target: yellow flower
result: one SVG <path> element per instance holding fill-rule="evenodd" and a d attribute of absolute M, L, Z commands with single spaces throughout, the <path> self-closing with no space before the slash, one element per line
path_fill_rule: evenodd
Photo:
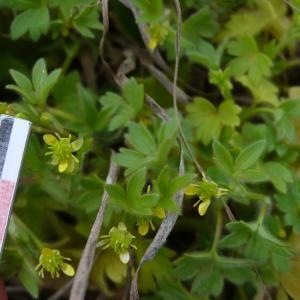
<path fill-rule="evenodd" d="M 117 227 L 112 227 L 110 230 L 108 235 L 105 235 L 101 236 L 102 240 L 97 244 L 98 247 L 102 247 L 102 249 L 106 249 L 110 247 L 113 249 L 116 254 L 118 254 L 120 259 L 122 263 L 126 264 L 129 262 L 130 256 L 129 251 L 129 247 L 136 249 L 136 246 L 132 244 L 132 240 L 136 237 L 131 234 L 131 233 L 127 231 L 127 227 L 124 223 L 120 222 Z"/>
<path fill-rule="evenodd" d="M 43 278 L 44 278 L 44 271 L 46 271 L 50 273 L 52 278 L 56 277 L 58 278 L 60 274 L 59 275 L 60 271 L 61 271 L 68 276 L 74 276 L 75 272 L 73 267 L 69 264 L 64 261 L 70 261 L 71 259 L 63 256 L 61 255 L 59 250 L 55 249 L 45 248 L 41 251 L 40 259 L 39 257 L 39 263 L 36 267 L 35 270 L 37 270 L 39 275 Z"/>
<path fill-rule="evenodd" d="M 209 181 L 205 178 L 203 178 L 203 180 L 196 184 L 191 184 L 186 188 L 185 193 L 186 195 L 190 195 L 192 196 L 196 195 L 200 198 L 199 199 L 194 205 L 194 207 L 198 205 L 198 212 L 200 216 L 204 216 L 206 214 L 207 210 L 211 203 L 211 200 L 213 197 L 218 198 L 224 195 L 228 192 L 228 190 L 224 188 L 219 188 L 217 184 L 213 181 Z"/>
<path fill-rule="evenodd" d="M 151 50 L 155 50 L 158 45 L 163 43 L 165 39 L 168 34 L 169 30 L 169 24 L 168 22 L 165 22 L 161 23 L 152 24 L 149 31 L 150 37 L 148 43 L 148 48 Z"/>
<path fill-rule="evenodd" d="M 149 228 L 151 228 L 154 232 L 155 228 L 155 227 L 152 221 L 148 218 L 142 218 L 137 221 L 138 231 L 141 236 L 145 236 L 149 231 Z"/>
<path fill-rule="evenodd" d="M 67 138 L 63 138 L 58 134 L 55 135 L 47 134 L 42 137 L 44 141 L 48 146 L 50 151 L 44 155 L 51 155 L 52 159 L 51 163 L 58 166 L 58 171 L 61 173 L 65 172 L 70 173 L 74 170 L 75 163 L 78 163 L 78 159 L 73 155 L 73 152 L 77 152 L 81 147 L 83 143 L 82 137 L 72 142 L 71 141 L 71 135 Z"/>

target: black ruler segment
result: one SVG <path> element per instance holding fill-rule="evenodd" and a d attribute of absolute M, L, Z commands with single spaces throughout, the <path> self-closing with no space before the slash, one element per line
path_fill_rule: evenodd
<path fill-rule="evenodd" d="M 11 134 L 14 122 L 15 121 L 11 118 L 6 118 L 1 120 L 0 121 L 0 179 L 2 176 L 2 174 L 6 156 L 10 139 Z"/>

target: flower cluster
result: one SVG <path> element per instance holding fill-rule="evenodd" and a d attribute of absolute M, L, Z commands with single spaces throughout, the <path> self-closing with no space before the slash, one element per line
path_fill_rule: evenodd
<path fill-rule="evenodd" d="M 106 249 L 110 247 L 113 249 L 116 254 L 118 254 L 120 259 L 122 263 L 127 264 L 129 261 L 130 256 L 129 253 L 129 248 L 131 247 L 135 249 L 136 249 L 136 246 L 132 244 L 132 240 L 136 237 L 131 234 L 131 233 L 127 231 L 127 229 L 126 225 L 122 222 L 120 222 L 117 227 L 112 227 L 110 230 L 108 235 L 105 235 L 101 236 L 102 240 L 96 245 L 99 247 L 103 247 L 101 248 Z"/>
<path fill-rule="evenodd" d="M 203 180 L 196 184 L 191 184 L 186 188 L 185 193 L 187 195 L 192 195 L 192 196 L 196 195 L 200 198 L 199 199 L 194 205 L 194 207 L 198 205 L 198 211 L 200 215 L 201 216 L 205 215 L 213 197 L 218 198 L 227 193 L 228 191 L 227 189 L 218 187 L 218 186 L 215 182 L 211 181 L 209 181 L 205 178 L 203 178 Z"/>
<path fill-rule="evenodd" d="M 36 267 L 35 269 L 37 270 L 39 275 L 43 278 L 44 278 L 44 271 L 46 271 L 50 273 L 52 278 L 58 278 L 60 274 L 60 270 L 61 271 L 68 276 L 74 276 L 75 272 L 73 267 L 69 264 L 64 261 L 70 261 L 71 259 L 63 256 L 61 255 L 59 250 L 55 249 L 45 248 L 41 251 L 40 259 L 39 257 L 39 263 Z"/>
<path fill-rule="evenodd" d="M 44 155 L 51 155 L 52 159 L 51 163 L 58 166 L 58 171 L 61 173 L 65 172 L 70 173 L 74 170 L 75 163 L 78 163 L 78 159 L 72 154 L 78 151 L 81 147 L 83 143 L 82 137 L 72 142 L 71 141 L 71 135 L 67 138 L 63 138 L 58 134 L 55 135 L 47 134 L 43 136 L 44 141 L 49 147 L 49 151 Z"/>

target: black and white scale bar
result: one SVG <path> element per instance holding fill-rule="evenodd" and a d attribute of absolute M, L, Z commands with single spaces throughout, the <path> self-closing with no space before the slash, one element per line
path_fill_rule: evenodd
<path fill-rule="evenodd" d="M 12 118 L 3 118 L 5 119 L 1 119 L 0 139 L 0 177 L 1 179 L 5 160 L 5 159 L 7 152 L 11 134 L 14 122 Z"/>
<path fill-rule="evenodd" d="M 0 115 L 0 178 L 3 179 L 15 182 L 17 182 L 20 170 L 27 141 L 30 130 L 31 124 L 29 121 L 4 115 Z"/>
<path fill-rule="evenodd" d="M 8 228 L 9 218 L 11 213 L 14 195 L 16 190 L 19 175 L 24 154 L 26 145 L 30 130 L 31 124 L 29 121 L 4 115 L 0 115 L 0 257 L 2 251 L 6 233 Z"/>

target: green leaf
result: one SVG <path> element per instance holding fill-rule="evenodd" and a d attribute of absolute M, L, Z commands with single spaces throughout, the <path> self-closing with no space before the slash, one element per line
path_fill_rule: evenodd
<path fill-rule="evenodd" d="M 284 213 L 284 221 L 287 226 L 292 226 L 294 232 L 299 234 L 300 232 L 300 195 L 299 188 L 298 184 L 294 183 L 288 185 L 287 192 L 286 194 L 277 194 L 275 197 L 276 201 L 276 205 L 280 211 Z"/>
<path fill-rule="evenodd" d="M 243 259 L 214 255 L 208 252 L 195 252 L 197 253 L 186 254 L 179 258 L 175 263 L 175 275 L 184 280 L 189 280 L 193 278 L 192 291 L 193 292 L 201 296 L 206 296 L 212 295 L 216 297 L 222 292 L 225 278 L 237 284 L 242 284 L 253 279 L 253 273 L 249 268 L 251 265 L 250 261 Z"/>
<path fill-rule="evenodd" d="M 269 178 L 262 170 L 256 169 L 247 169 L 245 170 L 239 171 L 235 173 L 235 177 L 237 177 L 242 180 L 246 182 L 254 183 L 265 182 L 269 180 Z"/>
<path fill-rule="evenodd" d="M 10 33 L 13 40 L 20 38 L 27 32 L 33 41 L 37 41 L 41 35 L 46 34 L 48 30 L 50 22 L 50 18 L 48 9 L 45 5 L 37 8 L 27 10 L 16 16 L 11 25 Z"/>
<path fill-rule="evenodd" d="M 263 225 L 256 223 L 248 223 L 241 221 L 236 221 L 226 225 L 226 227 L 232 232 L 220 241 L 220 247 L 234 248 L 241 247 L 243 244 L 245 247 L 244 252 L 246 256 L 255 260 L 259 263 L 267 263 L 268 261 L 272 263 L 274 267 L 281 270 L 285 270 L 287 265 L 287 261 L 293 254 L 289 246 L 275 237 L 271 235 Z M 286 262 L 282 264 L 277 263 L 282 259 Z"/>
<path fill-rule="evenodd" d="M 173 281 L 172 272 L 172 267 L 171 258 L 174 257 L 175 253 L 174 251 L 165 247 L 161 247 L 153 259 L 145 263 L 139 274 L 138 284 L 140 291 L 147 292 L 157 290 L 162 280 L 168 280 L 168 279 Z M 140 261 L 151 241 L 147 240 L 138 239 L 135 241 L 137 245 L 136 258 L 138 262 Z M 160 267 L 164 265 L 164 268 Z"/>
<path fill-rule="evenodd" d="M 217 69 L 219 68 L 221 63 L 221 59 L 223 55 L 225 46 L 225 43 L 220 44 L 220 45 L 216 50 L 212 44 L 206 41 L 201 39 L 201 40 L 197 42 L 196 46 L 194 48 L 190 48 L 190 47 L 186 50 L 186 54 L 188 57 L 190 61 L 203 65 L 210 69 Z"/>
<path fill-rule="evenodd" d="M 270 104 L 274 106 L 278 106 L 279 102 L 278 95 L 278 87 L 271 82 L 270 80 L 263 78 L 260 79 L 258 83 L 257 81 L 254 82 L 248 77 L 244 75 L 237 78 L 237 80 L 241 83 L 247 88 L 249 89 L 252 94 L 253 95 L 255 104 L 266 103 Z"/>
<path fill-rule="evenodd" d="M 188 174 L 181 176 L 176 175 L 178 174 L 172 174 L 170 168 L 164 167 L 160 173 L 157 180 L 157 189 L 160 195 L 159 202 L 159 207 L 163 208 L 169 211 L 179 211 L 174 199 L 175 194 L 181 191 L 191 183 L 196 176 L 192 174 Z"/>
<path fill-rule="evenodd" d="M 79 14 L 74 18 L 73 25 L 76 30 L 82 35 L 89 38 L 93 38 L 94 34 L 92 30 L 98 30 L 102 29 L 102 25 L 99 19 L 99 12 L 93 7 L 87 7 L 81 10 L 80 10 Z"/>
<path fill-rule="evenodd" d="M 169 122 L 161 124 L 155 136 L 143 125 L 131 122 L 129 126 L 129 131 L 126 137 L 127 144 L 133 148 L 134 150 L 123 148 L 120 149 L 120 153 L 116 154 L 115 160 L 118 164 L 127 168 L 126 173 L 127 175 L 144 167 L 150 167 L 162 168 L 168 159 L 168 155 L 175 144 L 176 140 L 176 121 L 172 118 Z"/>
<path fill-rule="evenodd" d="M 193 174 L 186 174 L 184 175 L 175 177 L 171 183 L 170 184 L 169 189 L 169 193 L 173 195 L 189 185 L 195 178 L 195 175 Z"/>
<path fill-rule="evenodd" d="M 19 86 L 11 85 L 7 85 L 6 88 L 13 90 L 22 95 L 25 99 L 32 104 L 43 106 L 44 105 L 51 90 L 56 83 L 61 72 L 61 70 L 57 69 L 51 72 L 49 76 L 47 74 L 46 64 L 45 60 L 42 58 L 37 61 L 33 67 L 32 74 L 32 82 L 23 74 L 17 71 L 13 70 L 10 71 L 11 75 L 17 84 Z"/>
<path fill-rule="evenodd" d="M 25 262 L 19 274 L 19 278 L 22 284 L 34 299 L 37 299 L 38 297 L 39 292 L 38 287 L 38 280 L 37 276 L 34 272 L 33 270 L 33 266 L 30 266 Z"/>
<path fill-rule="evenodd" d="M 146 176 L 146 171 L 147 170 L 143 169 L 134 174 L 129 180 L 127 186 L 127 194 L 129 198 L 133 198 L 138 197 L 141 195 L 141 191 L 142 191 L 145 184 Z"/>
<path fill-rule="evenodd" d="M 150 193 L 144 194 L 143 192 L 145 184 L 146 178 L 146 170 L 142 169 L 134 174 L 128 181 L 126 191 L 120 186 L 116 184 L 108 185 L 105 187 L 109 195 L 112 204 L 120 207 L 128 213 L 131 214 L 141 216 L 151 216 L 153 208 L 155 207 L 159 199 L 159 195 L 154 193 Z"/>
<path fill-rule="evenodd" d="M 163 15 L 164 10 L 163 1 L 161 0 L 132 0 L 132 1 L 142 12 L 141 16 L 139 17 L 139 21 L 146 22 L 157 22 Z"/>
<path fill-rule="evenodd" d="M 236 248 L 237 248 L 244 244 L 247 239 L 249 239 L 250 233 L 251 233 L 248 228 L 247 226 L 242 226 L 239 221 L 235 222 L 232 222 L 226 225 L 226 228 L 231 231 L 231 233 L 223 238 L 220 242 L 219 244 L 221 247 Z"/>
<path fill-rule="evenodd" d="M 239 125 L 240 123 L 240 121 L 238 115 L 241 111 L 241 108 L 232 101 L 230 101 L 228 100 L 221 103 L 219 107 L 219 118 L 222 125 L 226 126 L 230 126 L 234 127 Z"/>
<path fill-rule="evenodd" d="M 221 293 L 223 288 L 224 282 L 222 275 L 218 266 L 212 263 L 210 266 L 207 266 L 206 272 L 199 272 L 192 284 L 192 292 L 194 292 L 198 294 L 203 296 L 211 294 L 216 297 L 217 296 Z"/>
<path fill-rule="evenodd" d="M 216 161 L 217 164 L 222 168 L 230 175 L 233 169 L 233 161 L 232 157 L 230 153 L 225 147 L 224 145 L 217 141 L 214 141 L 213 146 L 214 157 Z"/>
<path fill-rule="evenodd" d="M 15 70 L 10 70 L 10 73 L 14 80 L 21 89 L 28 93 L 32 92 L 33 87 L 29 79 L 23 74 Z"/>
<path fill-rule="evenodd" d="M 137 113 L 142 109 L 144 100 L 144 88 L 142 84 L 138 84 L 135 78 L 130 78 L 125 84 L 122 89 L 123 95 L 124 97 L 134 110 L 136 114 Z"/>
<path fill-rule="evenodd" d="M 265 147 L 265 140 L 261 140 L 251 144 L 242 150 L 237 157 L 235 161 L 235 169 L 238 170 L 244 170 L 252 166 L 259 158 L 263 152 Z"/>
<path fill-rule="evenodd" d="M 53 71 L 45 78 L 45 79 L 41 88 L 42 89 L 40 93 L 41 93 L 41 97 L 44 99 L 46 99 L 49 93 L 55 85 L 57 83 L 58 79 L 61 74 L 62 70 L 61 69 L 57 69 Z"/>
<path fill-rule="evenodd" d="M 130 145 L 131 145 L 137 150 L 142 153 L 146 155 L 153 155 L 157 150 L 157 146 L 154 139 L 148 129 L 143 125 L 139 125 L 136 123 L 130 123 L 129 128 L 129 132 L 130 132 L 126 137 L 126 138 Z"/>
<path fill-rule="evenodd" d="M 111 92 L 107 92 L 105 95 L 100 98 L 100 102 L 103 106 L 103 108 L 108 110 L 112 118 L 109 125 L 109 130 L 115 130 L 123 126 L 127 126 L 131 120 L 132 120 L 138 115 L 141 110 L 143 106 L 144 96 L 144 90 L 142 85 L 138 84 L 134 78 L 130 78 L 123 86 L 122 91 L 123 97 Z"/>
<path fill-rule="evenodd" d="M 271 14 L 264 16 L 258 11 L 253 12 L 249 10 L 241 10 L 233 14 L 232 14 L 228 22 L 226 23 L 218 37 L 221 39 L 225 39 L 234 38 L 239 36 L 243 36 L 246 34 L 252 36 L 259 32 L 263 28 L 267 25 L 271 17 Z"/>
<path fill-rule="evenodd" d="M 235 127 L 239 124 L 239 120 L 238 115 L 240 111 L 240 107 L 235 104 L 231 101 L 225 101 L 217 108 L 211 103 L 207 100 L 203 98 L 195 98 L 194 102 L 187 106 L 188 115 L 188 119 L 196 130 L 197 138 L 207 145 L 214 139 L 218 139 L 221 133 L 222 128 L 227 126 L 231 127 Z"/>
<path fill-rule="evenodd" d="M 254 82 L 258 82 L 265 77 L 269 77 L 271 74 L 271 68 L 273 64 L 269 57 L 258 50 L 256 43 L 253 37 L 247 36 L 240 36 L 237 40 L 229 42 L 227 46 L 229 54 L 237 57 L 229 61 L 229 68 L 231 75 L 236 77 L 240 76 L 244 74 L 248 74 L 249 78 Z"/>
<path fill-rule="evenodd" d="M 32 72 L 32 79 L 33 85 L 36 90 L 39 90 L 43 84 L 47 77 L 47 72 L 45 60 L 42 58 L 38 60 L 33 67 Z"/>
<path fill-rule="evenodd" d="M 209 38 L 214 36 L 218 30 L 219 29 L 219 25 L 216 20 L 216 16 L 214 12 L 208 8 L 207 7 L 197 11 L 195 14 L 191 15 L 188 19 L 184 21 L 182 31 L 183 29 L 183 34 L 185 38 L 193 41 L 197 41 L 202 37 Z"/>
<path fill-rule="evenodd" d="M 112 185 L 106 185 L 105 188 L 109 195 L 113 203 L 117 203 L 119 205 L 123 203 L 126 198 L 126 195 L 124 190 L 121 186 L 114 184 Z"/>
<path fill-rule="evenodd" d="M 270 161 L 262 165 L 261 169 L 266 175 L 272 183 L 275 188 L 279 191 L 283 193 L 286 193 L 287 189 L 287 183 L 291 182 L 293 181 L 293 177 L 289 169 L 288 169 L 283 165 L 281 163 L 275 162 Z"/>

